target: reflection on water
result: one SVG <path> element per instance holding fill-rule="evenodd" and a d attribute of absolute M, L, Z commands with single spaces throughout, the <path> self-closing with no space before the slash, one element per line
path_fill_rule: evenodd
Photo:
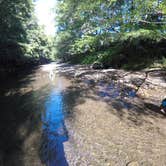
<path fill-rule="evenodd" d="M 63 97 L 61 92 L 55 89 L 55 90 L 52 91 L 48 99 L 45 104 L 45 109 L 46 109 L 42 116 L 43 130 L 42 138 L 41 153 L 41 157 L 43 162 L 48 166 L 68 166 L 68 164 L 65 158 L 64 148 L 63 146 L 63 142 L 67 141 L 68 139 L 67 129 L 66 129 L 64 121 L 63 102 Z"/>

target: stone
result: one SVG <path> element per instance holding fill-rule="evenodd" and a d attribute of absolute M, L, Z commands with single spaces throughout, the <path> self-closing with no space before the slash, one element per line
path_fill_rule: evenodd
<path fill-rule="evenodd" d="M 139 166 L 138 162 L 134 161 L 130 162 L 125 166 Z"/>
<path fill-rule="evenodd" d="M 94 62 L 91 66 L 92 69 L 103 69 L 103 64 L 99 62 Z"/>

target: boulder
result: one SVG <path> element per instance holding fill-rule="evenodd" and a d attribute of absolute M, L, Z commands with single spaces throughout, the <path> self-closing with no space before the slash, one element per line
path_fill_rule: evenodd
<path fill-rule="evenodd" d="M 103 64 L 99 62 L 94 62 L 91 66 L 92 69 L 103 69 Z"/>

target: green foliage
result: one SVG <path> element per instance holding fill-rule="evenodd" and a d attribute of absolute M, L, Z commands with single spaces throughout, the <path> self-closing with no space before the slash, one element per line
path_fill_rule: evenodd
<path fill-rule="evenodd" d="M 86 58 L 85 56 L 81 62 L 83 64 L 91 64 L 96 61 L 98 60 L 97 56 L 93 55 L 88 55 Z"/>
<path fill-rule="evenodd" d="M 42 57 L 48 58 L 52 57 L 53 41 L 46 36 L 43 31 L 43 28 L 38 25 L 36 19 L 34 15 L 34 8 L 32 0 L 16 0 L 12 1 L 8 0 L 2 1 L 0 1 L 0 16 L 1 14 L 0 21 L 0 62 L 1 66 L 7 67 L 17 65 L 18 62 L 21 66 L 21 62 L 24 66 L 24 61 L 34 58 L 38 58 L 38 59 Z"/>
<path fill-rule="evenodd" d="M 162 39 L 163 39 L 164 35 L 166 36 L 166 34 L 162 34 L 158 31 L 143 29 L 139 29 L 139 30 L 128 32 L 130 33 L 125 33 L 121 38 L 121 40 L 122 42 L 128 40 L 128 41 L 133 43 L 134 45 L 134 40 L 138 41 L 139 40 L 150 40 L 158 42 L 159 41 Z"/>
<path fill-rule="evenodd" d="M 166 0 L 149 0 L 145 1 L 139 0 L 113 0 L 109 1 L 99 0 L 94 1 L 90 0 L 83 0 L 79 1 L 73 0 L 59 0 L 57 11 L 57 24 L 58 30 L 56 40 L 57 51 L 58 57 L 62 58 L 67 61 L 72 61 L 86 63 L 91 63 L 97 60 L 101 62 L 106 66 L 110 66 L 111 65 L 117 67 L 129 66 L 129 63 L 136 67 L 139 66 L 147 66 L 154 62 L 154 60 L 159 59 L 164 56 L 163 46 L 161 46 L 166 37 Z M 136 62 L 141 65 L 133 64 Z M 142 65 L 142 61 L 146 63 Z"/>
<path fill-rule="evenodd" d="M 69 50 L 71 54 L 75 54 L 87 52 L 88 50 L 88 52 L 92 52 L 96 50 L 100 47 L 100 40 L 98 36 L 84 36 L 84 37 L 75 41 L 73 45 L 72 44 L 70 49 L 71 50 Z"/>

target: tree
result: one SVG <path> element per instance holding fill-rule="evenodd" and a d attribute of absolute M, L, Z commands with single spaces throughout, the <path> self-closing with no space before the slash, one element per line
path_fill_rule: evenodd
<path fill-rule="evenodd" d="M 43 28 L 38 25 L 36 19 L 34 15 L 34 6 L 32 0 L 16 0 L 12 1 L 8 0 L 4 0 L 0 2 L 0 16 L 1 14 L 0 20 L 1 24 L 0 25 L 0 64 L 3 64 L 3 66 L 9 66 L 17 64 L 17 62 L 20 64 L 24 64 L 28 59 L 33 58 L 49 57 L 50 51 L 51 51 L 50 46 L 50 42 L 47 37 L 44 33 Z"/>
<path fill-rule="evenodd" d="M 56 42 L 58 55 L 64 59 L 69 60 L 74 56 L 76 57 L 81 54 L 88 54 L 85 52 L 94 52 L 94 53 L 109 47 L 114 43 L 120 42 L 124 40 L 124 37 L 132 36 L 127 34 L 136 34 L 132 32 L 137 32 L 137 38 L 141 35 L 147 39 L 148 37 L 150 41 L 152 37 L 158 39 L 158 37 L 163 38 L 161 36 L 166 34 L 165 28 L 166 28 L 166 0 L 144 0 L 146 1 L 138 0 L 112 0 L 108 1 L 102 0 L 94 0 L 96 1 L 88 0 L 83 0 L 79 1 L 73 0 L 59 0 L 57 10 L 57 24 L 58 30 L 56 38 Z M 154 36 L 150 34 L 157 34 Z"/>

